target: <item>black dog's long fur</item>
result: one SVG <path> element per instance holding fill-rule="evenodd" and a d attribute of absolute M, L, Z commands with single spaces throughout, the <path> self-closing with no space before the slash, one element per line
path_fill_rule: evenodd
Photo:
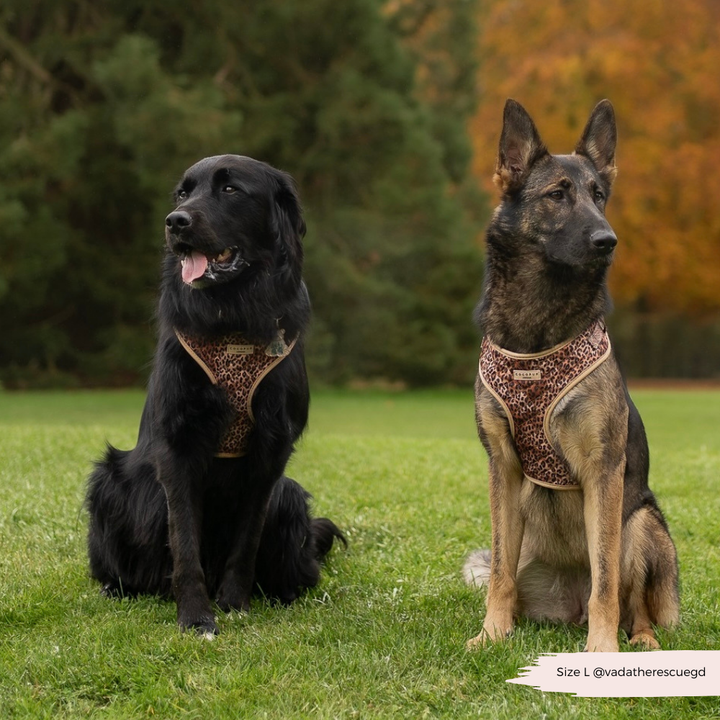
<path fill-rule="evenodd" d="M 136 448 L 125 452 L 110 447 L 89 480 L 86 502 L 90 515 L 89 548 L 91 574 L 103 584 L 106 595 L 149 593 L 175 597 L 179 626 L 217 634 L 211 599 L 223 609 L 248 609 L 253 589 L 287 603 L 318 582 L 320 563 L 337 537 L 345 541 L 337 527 L 326 518 L 311 519 L 305 490 L 282 473 L 307 420 L 309 398 L 302 339 L 310 316 L 309 299 L 301 276 L 305 227 L 294 183 L 288 175 L 250 158 L 226 155 L 203 159 L 187 171 L 175 191 L 177 209 L 167 217 L 167 246 L 158 311 L 159 338 Z M 247 342 L 264 345 L 276 338 L 280 328 L 287 343 L 297 338 L 293 351 L 262 380 L 253 398 L 254 425 L 244 457 L 217 459 L 214 455 L 233 414 L 225 392 L 214 384 L 180 344 L 174 330 L 196 336 L 214 337 L 240 331 Z M 224 273 L 189 284 L 182 279 L 181 260 L 195 252 L 216 258 L 227 247 L 239 261 Z"/>

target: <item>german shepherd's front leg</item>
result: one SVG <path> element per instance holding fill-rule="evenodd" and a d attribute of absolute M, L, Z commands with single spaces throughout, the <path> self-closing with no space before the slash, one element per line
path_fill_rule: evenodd
<path fill-rule="evenodd" d="M 504 639 L 511 633 L 514 623 L 514 616 L 517 600 L 517 589 L 516 576 L 523 536 L 524 524 L 520 510 L 520 494 L 522 475 L 516 472 L 499 472 L 495 462 L 490 462 L 490 497 L 492 530 L 490 579 L 487 600 L 487 609 L 482 634 L 470 641 L 471 645 Z"/>
<path fill-rule="evenodd" d="M 618 652 L 619 647 L 617 638 L 620 618 L 619 602 L 622 528 L 623 486 L 625 463 L 624 456 L 622 461 L 604 476 L 595 477 L 583 483 L 583 493 L 584 517 L 591 572 L 592 587 L 588 605 L 588 635 L 586 651 Z"/>
<path fill-rule="evenodd" d="M 482 632 L 476 637 L 468 641 L 468 647 L 471 648 L 508 637 L 513 628 L 517 597 L 516 576 L 524 529 L 524 521 L 520 506 L 520 495 L 523 478 L 522 469 L 511 438 L 508 424 L 494 400 L 490 399 L 478 386 L 477 414 L 480 438 L 489 456 L 489 491 L 491 518 L 491 562 L 486 614 Z"/>

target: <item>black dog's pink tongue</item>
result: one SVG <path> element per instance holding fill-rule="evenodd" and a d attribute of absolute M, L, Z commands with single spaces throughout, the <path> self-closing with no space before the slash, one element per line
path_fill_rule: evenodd
<path fill-rule="evenodd" d="M 184 282 L 189 284 L 203 275 L 207 268 L 208 262 L 206 256 L 194 250 L 191 255 L 187 256 L 182 259 L 182 278 Z"/>

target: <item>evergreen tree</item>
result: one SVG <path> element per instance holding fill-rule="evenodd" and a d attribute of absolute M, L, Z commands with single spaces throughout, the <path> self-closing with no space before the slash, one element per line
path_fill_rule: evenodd
<path fill-rule="evenodd" d="M 4 328 L 0 341 L 0 371 L 7 384 L 70 381 L 105 383 L 130 381 L 149 359 L 154 338 L 148 326 L 157 280 L 164 216 L 170 210 L 169 191 L 184 168 L 203 156 L 225 152 L 250 155 L 287 170 L 298 180 L 307 213 L 306 275 L 315 311 L 309 353 L 310 369 L 330 383 L 357 377 L 385 377 L 415 384 L 467 381 L 473 373 L 476 340 L 469 318 L 482 276 L 477 248 L 478 220 L 469 209 L 478 202 L 465 178 L 469 152 L 463 123 L 472 108 L 467 87 L 460 107 L 432 101 L 431 85 L 419 78 L 419 44 L 377 0 L 238 3 L 97 2 L 10 1 L 0 9 L 0 302 Z M 460 78 L 473 63 L 470 56 L 453 58 Z"/>

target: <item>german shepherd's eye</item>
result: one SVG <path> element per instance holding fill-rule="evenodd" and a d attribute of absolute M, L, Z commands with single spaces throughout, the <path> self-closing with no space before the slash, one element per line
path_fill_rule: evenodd
<path fill-rule="evenodd" d="M 555 200 L 561 200 L 565 197 L 565 193 L 563 190 L 557 189 L 552 191 L 547 195 L 551 198 Z"/>
<path fill-rule="evenodd" d="M 603 192 L 599 190 L 595 190 L 594 193 L 594 197 L 595 201 L 599 202 L 603 202 L 605 200 L 605 196 Z"/>

